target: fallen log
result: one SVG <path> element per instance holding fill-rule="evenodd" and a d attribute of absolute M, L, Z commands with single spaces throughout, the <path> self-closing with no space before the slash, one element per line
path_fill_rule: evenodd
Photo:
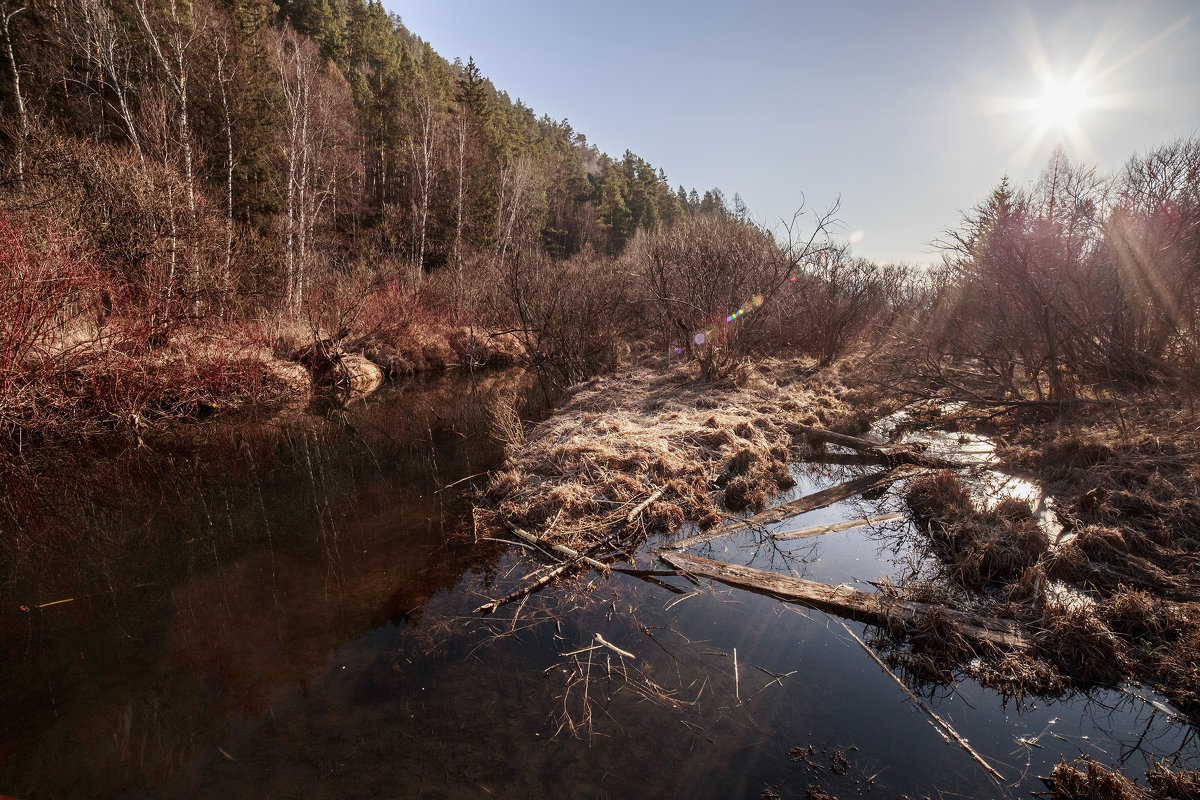
<path fill-rule="evenodd" d="M 916 626 L 933 611 L 942 613 L 953 622 L 964 636 L 1009 650 L 1026 650 L 1030 646 L 1017 625 L 1000 620 L 986 620 L 949 607 L 864 592 L 845 586 L 835 586 L 759 569 L 726 563 L 682 553 L 659 551 L 659 557 L 671 566 L 734 586 L 876 626 L 884 627 L 897 621 L 907 626 Z"/>
<path fill-rule="evenodd" d="M 732 520 L 709 531 L 668 544 L 665 549 L 680 550 L 745 530 L 779 522 L 790 517 L 826 506 L 921 472 L 924 468 L 913 465 L 902 465 L 887 471 L 857 478 L 767 510 L 748 518 Z"/>
<path fill-rule="evenodd" d="M 610 566 L 563 545 L 550 543 L 540 539 L 522 529 L 509 525 L 509 530 L 515 535 L 545 552 L 546 547 L 570 559 L 580 561 L 596 569 L 604 574 L 608 574 Z"/>
<path fill-rule="evenodd" d="M 905 517 L 905 513 L 892 513 L 851 520 L 825 525 L 811 527 L 795 531 L 782 532 L 772 534 L 773 538 L 780 540 L 789 540 L 812 537 L 824 534 L 852 529 L 863 526 L 880 524 L 897 520 Z"/>
<path fill-rule="evenodd" d="M 949 462 L 923 455 L 920 449 L 912 445 L 879 443 L 799 423 L 792 422 L 787 425 L 789 433 L 803 435 L 812 441 L 824 442 L 848 448 L 868 457 L 881 464 L 891 466 L 902 464 L 916 464 L 937 468 L 956 466 Z"/>

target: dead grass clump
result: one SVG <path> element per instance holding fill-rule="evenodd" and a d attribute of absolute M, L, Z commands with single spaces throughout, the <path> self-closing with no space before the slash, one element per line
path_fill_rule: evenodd
<path fill-rule="evenodd" d="M 1131 671 L 1125 653 L 1125 647 L 1089 606 L 1082 604 L 1053 604 L 1046 607 L 1042 621 L 1043 628 L 1035 636 L 1036 649 L 1063 672 L 1082 684 L 1102 683 L 1115 684 Z"/>
<path fill-rule="evenodd" d="M 974 516 L 969 523 L 962 526 L 953 560 L 952 568 L 959 581 L 965 585 L 976 586 L 992 582 L 1007 582 L 1018 578 L 1037 563 L 1047 549 L 1046 536 L 1033 518 L 1010 520 L 980 514 Z"/>
<path fill-rule="evenodd" d="M 749 508 L 760 510 L 765 506 L 767 499 L 767 494 L 761 482 L 749 480 L 742 475 L 733 479 L 726 485 L 722 495 L 722 501 L 726 508 L 731 511 L 738 512 Z"/>
<path fill-rule="evenodd" d="M 687 364 L 654 372 L 641 366 L 593 379 L 568 391 L 562 407 L 554 416 L 518 437 L 516 426 L 504 424 L 501 434 L 507 444 L 505 470 L 496 473 L 486 494 L 488 505 L 478 516 L 481 531 L 521 518 L 526 531 L 581 550 L 604 543 L 617 543 L 620 550 L 649 533 L 673 531 L 690 521 L 704 529 L 723 520 L 714 503 L 722 500 L 730 510 L 764 507 L 772 491 L 794 485 L 786 463 L 793 442 L 787 431 L 788 414 L 781 410 L 785 401 L 802 408 L 812 395 L 796 377 L 794 365 L 772 363 L 771 370 L 743 387 L 697 383 Z M 653 496 L 656 500 L 642 509 L 638 506 Z"/>
<path fill-rule="evenodd" d="M 1040 455 L 1041 462 L 1052 469 L 1065 470 L 1086 469 L 1109 461 L 1114 455 L 1113 449 L 1098 439 L 1076 432 L 1071 432 L 1064 435 L 1060 435 L 1044 446 Z"/>
<path fill-rule="evenodd" d="M 1011 498 L 1004 500 L 991 510 L 983 511 L 976 509 L 968 490 L 953 472 L 943 471 L 914 480 L 904 495 L 915 522 L 929 537 L 931 548 L 944 564 L 953 580 L 960 585 L 974 587 L 1017 580 L 1039 562 L 1047 548 L 1047 540 L 1026 502 Z"/>
<path fill-rule="evenodd" d="M 970 643 L 961 633 L 958 625 L 948 614 L 945 605 L 932 605 L 927 613 L 914 621 L 890 620 L 888 634 L 889 642 L 903 642 L 902 646 L 892 646 L 886 654 L 885 660 L 891 667 L 905 671 L 922 684 L 948 685 L 954 681 L 955 671 L 976 654 Z"/>
<path fill-rule="evenodd" d="M 1049 561 L 1048 570 L 1057 577 L 1082 586 L 1107 592 L 1115 592 L 1123 585 L 1178 597 L 1187 596 L 1191 584 L 1183 576 L 1170 573 L 1156 562 L 1170 563 L 1173 559 L 1172 554 L 1163 551 L 1143 534 L 1131 528 L 1116 528 L 1100 525 L 1088 525 L 1078 530 L 1073 540 L 1057 549 Z"/>
<path fill-rule="evenodd" d="M 526 475 L 518 468 L 496 472 L 492 476 L 487 489 L 487 497 L 493 501 L 501 501 L 517 493 L 526 485 Z"/>
<path fill-rule="evenodd" d="M 1060 696 L 1067 688 L 1063 676 L 1053 665 L 1042 659 L 1023 654 L 1009 652 L 1004 654 L 998 659 L 983 659 L 973 668 L 972 675 L 983 685 L 996 689 L 1005 698 L 1034 696 Z"/>
<path fill-rule="evenodd" d="M 904 498 L 915 523 L 924 530 L 929 530 L 934 523 L 947 524 L 972 510 L 970 493 L 955 473 L 949 470 L 943 470 L 931 475 L 921 476 L 910 483 L 905 493 Z"/>
<path fill-rule="evenodd" d="M 743 476 L 749 473 L 753 468 L 761 463 L 763 459 L 761 454 L 746 448 L 742 448 L 726 463 L 724 473 L 730 477 Z"/>
<path fill-rule="evenodd" d="M 597 500 L 589 490 L 579 483 L 575 482 L 570 482 L 553 487 L 548 494 L 551 502 L 570 516 L 580 516 L 595 512 L 598 506 Z"/>
<path fill-rule="evenodd" d="M 786 490 L 794 487 L 797 483 L 787 465 L 784 461 L 780 460 L 773 463 L 769 470 L 770 477 L 777 487 L 781 490 Z"/>
<path fill-rule="evenodd" d="M 1049 776 L 1042 779 L 1050 791 L 1052 800 L 1145 800 L 1151 796 L 1143 789 L 1117 772 L 1106 768 L 1091 759 L 1082 758 L 1069 765 L 1064 760 L 1056 765 Z"/>
<path fill-rule="evenodd" d="M 674 502 L 654 502 L 644 512 L 645 525 L 650 532 L 659 533 L 668 533 L 678 529 L 683 523 L 686 517 L 683 507 Z"/>
<path fill-rule="evenodd" d="M 1050 790 L 1052 800 L 1189 800 L 1200 796 L 1200 771 L 1193 769 L 1172 770 L 1161 760 L 1152 760 L 1146 775 L 1148 788 L 1141 787 L 1118 772 L 1084 756 L 1071 764 L 1062 761 L 1055 766 L 1050 776 L 1042 779 Z"/>
<path fill-rule="evenodd" d="M 1159 598 L 1146 592 L 1121 586 L 1117 593 L 1100 603 L 1098 607 L 1098 613 L 1101 619 L 1112 631 L 1129 639 L 1137 639 L 1145 637 L 1161 637 L 1170 625 L 1170 620 L 1163 603 Z"/>
<path fill-rule="evenodd" d="M 1193 769 L 1171 770 L 1162 760 L 1154 760 L 1146 774 L 1147 781 L 1153 792 L 1163 798 L 1200 798 L 1200 770 Z"/>

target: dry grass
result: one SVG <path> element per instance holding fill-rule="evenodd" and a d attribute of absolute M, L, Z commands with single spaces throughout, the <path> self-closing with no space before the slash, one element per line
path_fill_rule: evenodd
<path fill-rule="evenodd" d="M 927 534 L 932 551 L 941 559 L 951 579 L 960 586 L 981 587 L 989 584 L 1015 582 L 1037 565 L 1047 549 L 1047 539 L 1026 503 L 1013 498 L 1006 499 L 992 509 L 981 509 L 973 501 L 969 490 L 953 472 L 943 471 L 915 479 L 905 491 L 905 500 L 918 527 Z"/>
<path fill-rule="evenodd" d="M 497 532 L 509 523 L 554 542 L 583 550 L 612 537 L 638 541 L 649 533 L 671 533 L 688 521 L 705 528 L 719 522 L 727 511 L 761 508 L 771 493 L 794 485 L 786 464 L 798 448 L 808 447 L 789 433 L 789 423 L 818 409 L 827 413 L 843 410 L 836 377 L 808 378 L 809 363 L 771 361 L 763 369 L 741 368 L 726 383 L 700 383 L 687 364 L 663 369 L 635 368 L 592 380 L 571 390 L 557 414 L 525 434 L 503 424 L 509 444 L 505 468 L 494 475 L 486 494 L 490 504 L 478 517 L 484 529 Z M 661 490 L 661 494 L 628 526 L 626 516 L 640 503 Z"/>
<path fill-rule="evenodd" d="M 1200 772 L 1193 769 L 1173 770 L 1161 761 L 1154 761 L 1146 773 L 1148 787 L 1142 787 L 1115 771 L 1111 770 L 1088 758 L 1080 758 L 1071 764 L 1061 761 L 1044 781 L 1051 792 L 1052 800 L 1184 800 L 1200 797 Z"/>

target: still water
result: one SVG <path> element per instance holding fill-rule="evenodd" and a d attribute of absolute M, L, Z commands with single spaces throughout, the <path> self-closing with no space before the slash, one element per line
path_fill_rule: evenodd
<path fill-rule="evenodd" d="M 839 796 L 1027 797 L 1060 756 L 1090 755 L 1140 777 L 1148 754 L 1174 757 L 1180 766 L 1200 763 L 1195 731 L 1144 689 L 1105 689 L 1058 699 L 1005 700 L 965 679 L 924 699 L 1006 777 L 997 784 L 957 745 L 947 742 L 899 686 L 861 648 L 864 626 L 728 587 L 670 577 L 656 583 L 620 574 L 569 581 L 483 618 L 472 609 L 506 593 L 529 565 L 514 547 L 474 540 L 468 479 L 498 465 L 503 451 L 488 432 L 487 408 L 501 398 L 538 396 L 523 377 L 507 373 L 478 380 L 452 375 L 395 386 L 339 411 L 292 413 L 269 423 L 216 424 L 115 453 L 80 453 L 6 494 L 0 589 L 0 793 L 19 798 L 110 798 L 803 797 L 813 785 Z M 783 543 L 752 533 L 698 547 L 697 554 L 871 590 L 868 582 L 921 569 L 902 523 L 888 529 L 847 531 Z M 781 525 L 799 528 L 898 508 L 893 495 L 813 511 Z M 795 496 L 845 479 L 839 468 L 798 468 Z"/>

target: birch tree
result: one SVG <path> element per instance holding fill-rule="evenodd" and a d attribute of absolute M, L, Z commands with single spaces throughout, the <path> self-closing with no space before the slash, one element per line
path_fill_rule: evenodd
<path fill-rule="evenodd" d="M 348 177 L 353 156 L 347 152 L 352 135 L 349 122 L 353 117 L 353 107 L 348 87 L 340 75 L 324 67 L 314 43 L 287 25 L 275 38 L 274 53 L 284 105 L 285 129 L 280 148 L 285 162 L 284 273 L 284 308 L 293 314 L 299 312 L 311 279 L 311 263 L 315 229 L 321 216 L 334 206 L 339 182 Z"/>
<path fill-rule="evenodd" d="M 414 283 L 419 283 L 423 274 L 428 226 L 432 196 L 437 178 L 436 152 L 441 124 L 436 90 L 427 74 L 419 80 L 412 102 L 412 115 L 413 129 L 408 141 L 408 146 L 414 186 L 412 203 L 414 232 L 413 239 L 412 267 Z"/>
<path fill-rule="evenodd" d="M 145 0 L 134 0 L 136 15 L 149 48 L 165 79 L 165 83 L 176 102 L 178 143 L 182 160 L 182 170 L 190 228 L 194 231 L 197 224 L 197 209 L 191 129 L 189 118 L 190 104 L 190 51 L 200 37 L 203 25 L 196 19 L 192 5 L 182 6 L 174 0 L 167 5 L 165 22 L 160 32 L 156 30 Z M 200 261 L 194 236 L 189 251 L 189 269 L 188 293 L 192 299 L 192 313 L 199 314 Z"/>
<path fill-rule="evenodd" d="M 21 71 L 16 60 L 13 44 L 11 24 L 15 17 L 26 10 L 26 5 L 10 10 L 7 2 L 0 2 L 0 30 L 3 34 L 6 53 L 12 76 L 14 89 L 15 101 L 18 113 L 18 126 L 15 158 L 19 191 L 23 197 L 25 189 L 25 180 L 24 167 L 25 145 L 29 132 L 30 124 L 20 82 Z"/>
<path fill-rule="evenodd" d="M 126 137 L 135 151 L 140 165 L 145 169 L 145 156 L 131 100 L 133 89 L 132 67 L 133 63 L 130 45 L 118 28 L 113 12 L 106 0 L 79 0 L 68 7 L 66 32 L 71 44 L 85 57 L 89 76 L 94 72 L 98 84 L 95 90 L 99 98 L 102 120 L 108 119 L 104 109 L 109 108 L 115 113 Z"/>

